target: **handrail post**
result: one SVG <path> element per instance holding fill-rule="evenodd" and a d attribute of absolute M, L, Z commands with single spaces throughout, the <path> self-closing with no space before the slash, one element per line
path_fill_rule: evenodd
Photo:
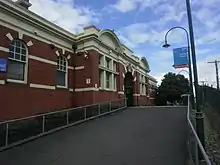
<path fill-rule="evenodd" d="M 84 107 L 84 119 L 86 119 L 87 118 L 86 107 Z"/>
<path fill-rule="evenodd" d="M 42 133 L 46 132 L 45 131 L 45 116 L 43 116 L 42 127 Z"/>
<path fill-rule="evenodd" d="M 10 124 L 6 123 L 6 133 L 5 146 L 9 145 L 8 144 L 8 140 L 9 130 L 9 125 Z"/>
<path fill-rule="evenodd" d="M 198 145 L 196 139 L 195 142 L 195 164 L 198 165 L 199 165 L 198 151 Z"/>
<path fill-rule="evenodd" d="M 69 111 L 67 111 L 66 122 L 68 126 L 69 123 Z"/>
<path fill-rule="evenodd" d="M 98 115 L 102 114 L 101 113 L 100 109 L 101 107 L 99 103 L 98 106 Z"/>
<path fill-rule="evenodd" d="M 111 100 L 109 103 L 109 111 L 111 111 L 112 105 L 111 104 Z"/>
<path fill-rule="evenodd" d="M 127 106 L 127 99 L 125 95 L 124 102 L 126 108 Z"/>

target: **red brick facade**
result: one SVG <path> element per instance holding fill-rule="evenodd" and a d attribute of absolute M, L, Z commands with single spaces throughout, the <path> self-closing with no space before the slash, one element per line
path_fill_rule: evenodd
<path fill-rule="evenodd" d="M 21 40 L 26 44 L 30 41 L 32 42 L 31 46 L 28 46 L 28 63 L 27 82 L 23 83 L 9 82 L 7 79 L 7 72 L 0 72 L 0 98 L 1 104 L 0 117 L 0 121 L 23 117 L 51 111 L 76 107 L 78 106 L 119 99 L 125 97 L 124 92 L 124 80 L 123 73 L 125 76 L 126 72 L 124 65 L 121 62 L 117 61 L 116 70 L 117 73 L 116 80 L 117 87 L 115 91 L 111 91 L 99 89 L 101 85 L 99 81 L 99 57 L 102 53 L 95 49 L 87 49 L 88 53 L 88 57 L 87 58 L 83 55 L 74 54 L 74 50 L 69 49 L 65 49 L 65 51 L 55 44 L 54 46 L 45 42 L 38 40 L 37 37 L 32 37 L 23 33 Z M 146 77 L 146 95 L 144 96 L 140 95 L 140 87 L 139 72 L 134 71 L 133 76 L 134 80 L 133 101 L 134 105 L 154 105 L 154 99 L 153 101 L 154 93 L 149 91 L 149 85 L 147 74 Z M 9 33 L 14 39 L 19 38 L 19 32 L 12 28 L 6 27 L 0 24 L 0 58 L 8 60 L 9 52 L 9 46 L 12 41 L 7 36 Z M 67 89 L 60 88 L 56 87 L 57 65 L 56 66 L 57 59 L 57 54 L 66 56 L 68 60 Z M 74 43 L 68 43 L 72 45 Z"/>

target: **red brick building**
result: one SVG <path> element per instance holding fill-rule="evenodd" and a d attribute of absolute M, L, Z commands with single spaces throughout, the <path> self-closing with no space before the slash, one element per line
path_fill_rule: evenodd
<path fill-rule="evenodd" d="M 83 33 L 77 34 L 73 34 L 50 22 L 28 10 L 29 2 L 22 0 L 18 4 L 9 0 L 0 0 L 0 86 L 0 101 L 1 105 L 0 112 L 0 121 L 28 116 L 41 113 L 89 104 L 117 99 L 131 96 L 129 105 L 150 105 L 154 104 L 154 90 L 156 87 L 156 81 L 153 77 L 149 75 L 150 69 L 146 58 L 137 58 L 129 48 L 122 44 L 114 32 L 108 29 L 101 30 L 93 26 L 85 27 Z"/>

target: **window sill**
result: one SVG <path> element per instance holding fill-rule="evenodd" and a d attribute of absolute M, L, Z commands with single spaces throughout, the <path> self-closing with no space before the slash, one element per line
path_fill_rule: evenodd
<path fill-rule="evenodd" d="M 117 90 L 115 89 L 105 88 L 99 87 L 100 90 L 106 91 L 117 92 Z"/>
<path fill-rule="evenodd" d="M 56 87 L 60 89 L 68 89 L 67 86 L 63 86 L 57 85 Z"/>
<path fill-rule="evenodd" d="M 7 82 L 18 83 L 23 84 L 27 84 L 27 81 L 17 80 L 11 79 L 7 79 Z"/>

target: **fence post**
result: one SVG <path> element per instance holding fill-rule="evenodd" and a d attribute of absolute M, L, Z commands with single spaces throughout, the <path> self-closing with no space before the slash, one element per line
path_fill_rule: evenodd
<path fill-rule="evenodd" d="M 195 161 L 196 165 L 199 165 L 198 150 L 198 145 L 196 139 L 195 142 Z"/>
<path fill-rule="evenodd" d="M 98 104 L 98 115 L 100 115 L 101 114 L 100 109 L 100 107 L 101 109 L 100 104 Z"/>
<path fill-rule="evenodd" d="M 109 111 L 111 111 L 112 105 L 111 104 L 111 100 L 109 103 Z"/>
<path fill-rule="evenodd" d="M 124 104 L 126 108 L 127 106 L 127 98 L 125 96 L 124 100 Z"/>
<path fill-rule="evenodd" d="M 42 127 L 42 133 L 46 132 L 45 131 L 45 116 L 43 116 Z"/>
<path fill-rule="evenodd" d="M 5 146 L 9 145 L 8 144 L 8 139 L 9 129 L 8 131 L 9 127 L 9 125 L 10 124 L 6 123 L 6 133 Z"/>
<path fill-rule="evenodd" d="M 87 118 L 86 107 L 84 107 L 84 118 L 86 119 Z"/>
<path fill-rule="evenodd" d="M 69 123 L 69 111 L 67 111 L 67 115 L 66 122 L 68 126 Z"/>

